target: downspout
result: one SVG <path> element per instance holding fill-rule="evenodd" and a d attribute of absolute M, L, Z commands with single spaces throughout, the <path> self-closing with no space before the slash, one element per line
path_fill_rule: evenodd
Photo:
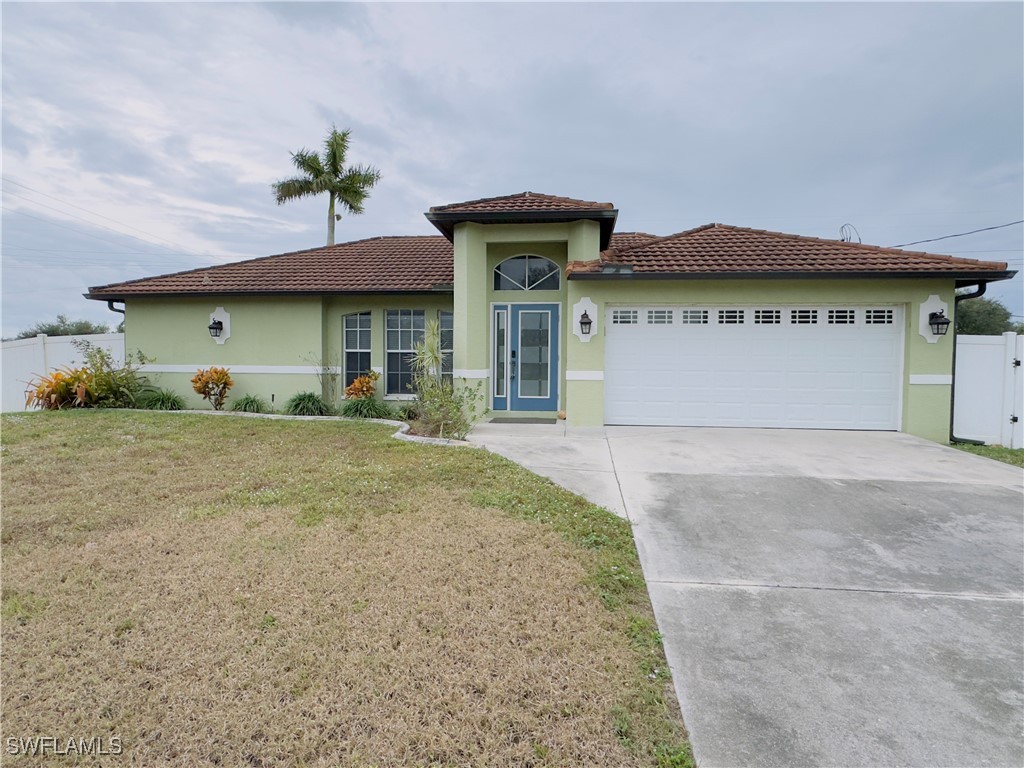
<path fill-rule="evenodd" d="M 953 331 L 952 371 L 951 388 L 951 401 L 949 431 L 950 440 L 953 444 L 957 443 L 975 445 L 985 445 L 984 441 L 957 437 L 954 433 L 955 398 L 956 380 L 957 339 L 958 333 L 955 321 Z M 987 289 L 987 283 L 982 282 L 974 292 L 955 295 L 954 302 L 954 322 L 957 318 L 957 308 L 961 301 L 983 297 Z"/>
<path fill-rule="evenodd" d="M 109 300 L 107 303 L 108 309 L 113 312 L 119 313 L 123 315 L 127 315 L 125 309 L 118 309 L 114 307 L 114 300 Z"/>

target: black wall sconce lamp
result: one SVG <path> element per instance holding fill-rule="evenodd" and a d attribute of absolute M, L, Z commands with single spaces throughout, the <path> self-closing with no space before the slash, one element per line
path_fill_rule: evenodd
<path fill-rule="evenodd" d="M 951 322 L 944 314 L 943 310 L 929 313 L 929 324 L 932 334 L 936 336 L 942 336 L 946 335 Z"/>
<path fill-rule="evenodd" d="M 580 317 L 579 322 L 580 326 L 580 330 L 583 335 L 590 335 L 593 321 L 585 310 Z"/>
<path fill-rule="evenodd" d="M 223 329 L 223 323 L 220 319 L 212 321 L 208 327 L 210 335 L 214 338 L 218 338 L 221 336 Z"/>

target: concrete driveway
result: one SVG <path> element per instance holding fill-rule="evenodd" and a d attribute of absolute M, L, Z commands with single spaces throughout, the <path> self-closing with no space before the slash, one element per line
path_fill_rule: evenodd
<path fill-rule="evenodd" d="M 575 432 L 560 425 L 486 425 L 479 426 L 469 438 L 627 517 L 633 524 L 639 553 L 696 756 L 701 766 L 1022 766 L 1024 762 L 1024 475 L 1019 469 L 897 433 L 685 428 L 621 427 Z"/>

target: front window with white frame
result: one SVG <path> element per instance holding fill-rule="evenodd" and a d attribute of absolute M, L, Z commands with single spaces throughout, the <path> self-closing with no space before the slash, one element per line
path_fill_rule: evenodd
<path fill-rule="evenodd" d="M 344 374 L 345 386 L 348 387 L 356 378 L 369 372 L 371 364 L 371 313 L 367 311 L 344 316 Z"/>
<path fill-rule="evenodd" d="M 414 354 L 417 346 L 423 343 L 425 323 L 425 311 L 421 309 L 386 310 L 386 395 L 404 395 L 413 394 L 413 366 L 410 359 Z"/>
<path fill-rule="evenodd" d="M 453 320 L 454 316 L 452 312 L 442 311 L 439 312 L 440 346 L 442 354 L 442 377 L 450 383 L 453 379 L 453 360 L 454 338 Z"/>

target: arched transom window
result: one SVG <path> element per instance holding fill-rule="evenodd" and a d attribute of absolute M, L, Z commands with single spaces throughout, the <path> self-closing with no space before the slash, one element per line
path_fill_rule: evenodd
<path fill-rule="evenodd" d="M 532 255 L 521 255 L 506 259 L 496 266 L 494 272 L 494 290 L 558 290 L 560 286 L 560 268 L 548 258 Z"/>

